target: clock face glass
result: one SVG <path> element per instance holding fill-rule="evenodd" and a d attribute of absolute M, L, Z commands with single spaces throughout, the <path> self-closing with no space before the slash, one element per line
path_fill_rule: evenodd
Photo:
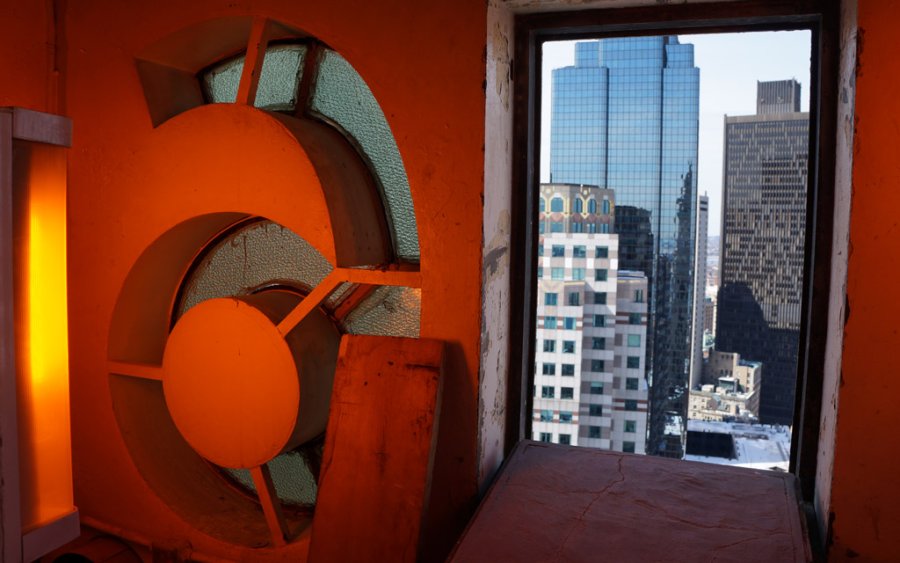
<path fill-rule="evenodd" d="M 195 262 L 183 283 L 175 309 L 173 325 L 192 308 L 205 301 L 230 297 L 251 296 L 262 292 L 279 291 L 290 292 L 302 298 L 323 281 L 333 270 L 332 265 L 309 243 L 285 227 L 267 220 L 248 220 L 243 224 L 229 230 L 211 244 Z M 358 284 L 343 283 L 322 303 L 321 311 L 332 323 L 335 331 L 341 333 L 417 337 L 419 333 L 421 290 L 417 288 L 390 286 L 362 287 Z M 323 441 L 321 435 L 275 457 L 268 464 L 279 498 L 286 504 L 312 507 L 316 498 L 318 473 Z M 223 474 L 247 491 L 256 492 L 250 470 L 221 467 Z"/>
<path fill-rule="evenodd" d="M 228 542 L 251 547 L 291 544 L 311 522 L 315 504 L 339 341 L 343 334 L 419 337 L 421 309 L 420 248 L 410 187 L 396 140 L 372 91 L 345 58 L 313 38 L 271 41 L 258 61 L 246 51 L 213 61 L 195 75 L 203 100 L 192 107 L 153 116 L 155 151 L 165 161 L 183 159 L 185 164 L 166 167 L 183 175 L 169 178 L 171 185 L 188 185 L 203 197 L 202 210 L 185 221 L 183 212 L 195 208 L 189 202 L 172 214 L 179 218 L 137 258 L 123 284 L 110 325 L 110 389 L 117 421 L 136 468 L 159 497 L 196 528 Z M 260 69 L 255 95 L 247 84 L 247 65 Z M 193 163 L 212 153 L 220 159 L 199 170 Z M 234 198 L 220 210 L 203 206 L 218 203 L 223 192 Z M 154 76 L 142 73 L 145 86 Z"/>

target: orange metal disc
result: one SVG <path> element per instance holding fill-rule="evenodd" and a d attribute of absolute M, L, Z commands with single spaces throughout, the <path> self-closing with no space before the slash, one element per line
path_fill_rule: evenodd
<path fill-rule="evenodd" d="M 287 444 L 297 423 L 300 394 L 298 372 L 290 348 L 271 320 L 256 308 L 238 299 L 221 298 L 206 301 L 190 309 L 178 322 L 168 339 L 163 362 L 163 384 L 166 403 L 176 426 L 187 441 L 200 455 L 218 465 L 231 468 L 249 468 L 258 466 L 277 456 Z"/>

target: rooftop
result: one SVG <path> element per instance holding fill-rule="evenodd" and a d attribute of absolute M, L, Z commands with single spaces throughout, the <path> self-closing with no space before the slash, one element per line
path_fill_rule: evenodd
<path fill-rule="evenodd" d="M 740 423 L 736 422 L 719 422 L 688 420 L 688 432 L 706 432 L 732 435 L 734 440 L 736 459 L 708 456 L 686 455 L 684 459 L 688 460 L 756 469 L 767 469 L 789 471 L 791 428 L 784 426 Z"/>

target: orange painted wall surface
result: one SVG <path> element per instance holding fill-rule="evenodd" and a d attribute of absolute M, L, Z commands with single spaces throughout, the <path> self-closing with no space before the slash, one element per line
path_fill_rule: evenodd
<path fill-rule="evenodd" d="M 0 81 L 0 106 L 17 106 L 40 111 L 48 111 L 47 102 L 50 74 L 48 74 L 50 53 L 48 35 L 48 2 L 27 2 L 5 1 L 0 3 L 0 69 L 2 73 Z"/>
<path fill-rule="evenodd" d="M 223 543 L 194 531 L 154 495 L 135 468 L 121 438 L 112 412 L 107 367 L 107 331 L 116 295 L 128 270 L 149 239 L 132 236 L 140 221 L 148 233 L 163 222 L 167 206 L 204 205 L 190 186 L 161 185 L 147 191 L 145 179 L 131 180 L 149 151 L 153 131 L 134 64 L 134 55 L 165 35 L 205 20 L 224 16 L 265 15 L 307 31 L 339 51 L 368 83 L 392 127 L 408 174 L 417 216 L 424 274 L 423 297 L 421 335 L 447 341 L 449 366 L 444 388 L 444 408 L 439 445 L 427 528 L 433 531 L 432 556 L 447 552 L 476 503 L 476 450 L 482 229 L 481 220 L 483 175 L 485 3 L 480 1 L 444 2 L 341 0 L 323 2 L 280 0 L 233 2 L 222 0 L 136 2 L 85 0 L 69 4 L 65 18 L 66 112 L 75 123 L 74 143 L 70 152 L 69 199 L 70 336 L 72 384 L 73 448 L 76 503 L 84 514 L 146 536 L 182 537 L 196 549 L 222 553 Z M 41 15 L 32 13 L 22 27 L 14 20 L 0 19 L 0 70 L 23 67 L 21 45 L 43 42 L 43 28 L 33 29 Z M 27 85 L 0 100 L 43 109 L 34 102 L 45 99 L 41 58 L 34 59 Z M 215 154 L 195 166 L 216 168 Z"/>
<path fill-rule="evenodd" d="M 900 559 L 900 456 L 897 451 L 900 425 L 900 379 L 897 375 L 895 350 L 900 346 L 900 300 L 897 290 L 900 273 L 900 211 L 900 127 L 900 60 L 897 43 L 897 4 L 889 0 L 863 0 L 859 2 L 860 53 L 856 100 L 857 122 L 853 168 L 853 188 L 848 285 L 849 315 L 845 334 L 832 494 L 833 544 L 830 550 L 830 560 L 893 561 Z"/>

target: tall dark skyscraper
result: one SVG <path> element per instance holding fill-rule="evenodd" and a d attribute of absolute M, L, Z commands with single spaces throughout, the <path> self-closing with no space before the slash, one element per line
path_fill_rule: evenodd
<path fill-rule="evenodd" d="M 619 268 L 643 272 L 649 277 L 650 307 L 646 372 L 650 388 L 650 422 L 646 453 L 681 457 L 683 453 L 688 396 L 687 391 L 690 362 L 696 210 L 696 172 L 698 147 L 699 69 L 694 66 L 692 44 L 680 44 L 675 36 L 606 39 L 576 44 L 574 66 L 553 70 L 550 165 L 551 181 L 594 185 L 614 190 L 617 206 L 615 229 L 620 238 Z"/>
<path fill-rule="evenodd" d="M 739 353 L 743 358 L 763 362 L 759 420 L 765 423 L 792 424 L 801 310 L 809 139 L 808 114 L 800 112 L 800 85 L 794 80 L 757 83 L 757 115 L 725 117 L 723 220 L 716 344 L 718 350 Z"/>

